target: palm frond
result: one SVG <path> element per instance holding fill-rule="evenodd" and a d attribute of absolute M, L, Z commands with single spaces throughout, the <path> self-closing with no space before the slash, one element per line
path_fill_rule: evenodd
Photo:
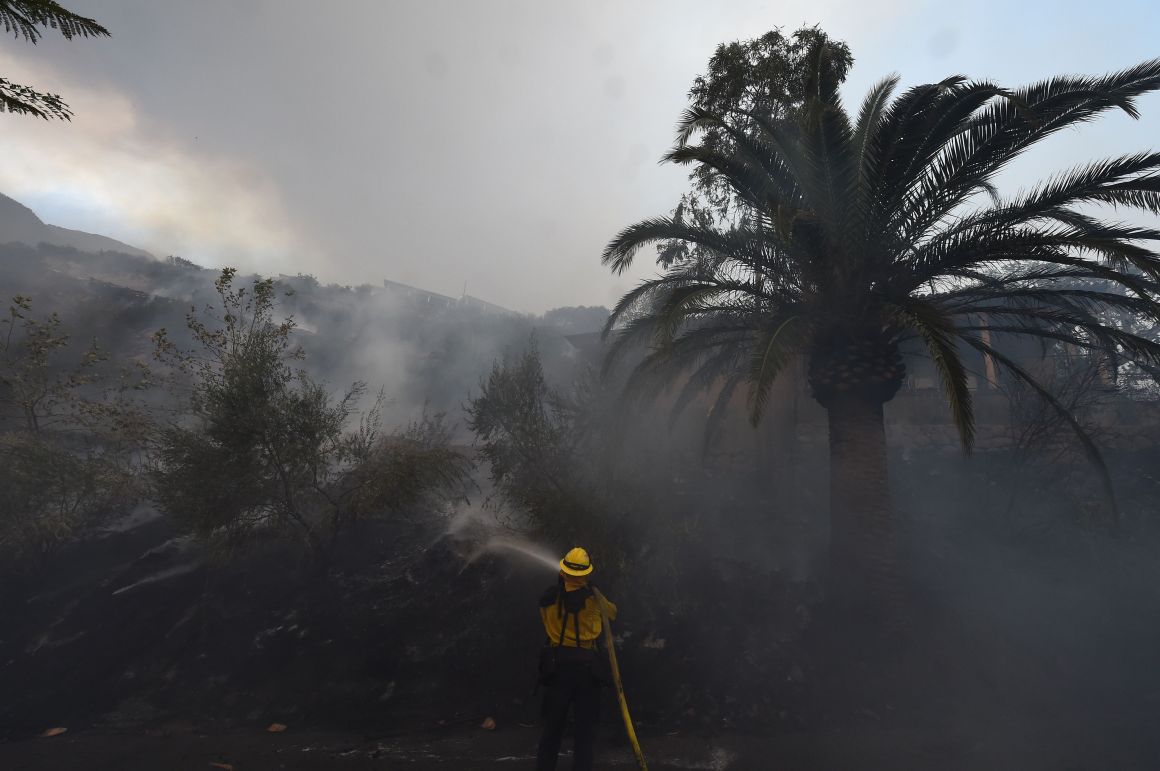
<path fill-rule="evenodd" d="M 862 222 L 868 222 L 872 199 L 872 191 L 870 181 L 872 177 L 874 156 L 871 152 L 871 138 L 877 134 L 889 101 L 900 80 L 899 76 L 893 75 L 881 81 L 870 90 L 862 103 L 850 142 L 851 151 L 858 171 L 857 180 L 857 189 L 854 193 L 855 207 L 862 215 Z"/>
<path fill-rule="evenodd" d="M 783 318 L 775 317 L 769 320 L 759 334 L 754 344 L 747 380 L 750 386 L 748 401 L 751 425 L 758 425 L 763 415 L 773 383 L 795 356 L 803 351 L 802 319 L 795 314 Z"/>
<path fill-rule="evenodd" d="M 1014 100 L 1013 94 L 990 82 L 967 82 L 959 76 L 939 84 L 929 100 L 929 107 L 901 128 L 905 133 L 892 149 L 891 157 L 896 160 L 888 172 L 879 176 L 881 207 L 874 213 L 881 222 L 893 225 L 906 221 L 915 203 L 928 206 L 939 199 L 918 184 L 927 174 L 931 163 L 948 144 L 966 131 L 972 117 L 982 107 L 993 99 Z M 979 181 L 982 186 L 988 184 L 985 178 Z"/>
<path fill-rule="evenodd" d="M 1154 365 L 1160 365 L 1160 344 L 1145 337 L 1117 328 L 1080 309 L 1034 308 L 1017 308 L 997 306 L 974 306 L 961 310 L 965 314 L 1002 318 L 1019 323 L 1018 333 L 1034 337 L 1052 337 L 1062 333 L 1069 334 L 1068 341 L 1072 340 L 1070 334 L 1079 329 L 1091 339 L 1087 341 L 1077 337 L 1082 347 L 1094 350 L 1100 349 L 1110 351 L 1121 348 L 1138 360 Z"/>
<path fill-rule="evenodd" d="M 798 205 L 802 196 L 797 180 L 782 158 L 780 148 L 769 144 L 760 133 L 739 130 L 720 118 L 711 117 L 703 111 L 698 111 L 700 123 L 706 123 L 712 120 L 715 127 L 732 141 L 732 146 L 728 149 L 715 146 L 689 146 L 687 139 L 678 142 L 676 146 L 662 157 L 661 161 L 682 164 L 696 162 L 702 164 L 702 170 L 711 169 L 732 185 L 731 170 L 738 170 L 747 183 L 743 185 L 745 189 L 769 194 L 768 200 L 763 194 L 756 195 L 758 211 L 763 207 L 782 205 Z"/>
<path fill-rule="evenodd" d="M 645 245 L 659 241 L 678 240 L 689 242 L 721 254 L 733 257 L 746 257 L 755 262 L 760 260 L 759 241 L 755 240 L 758 234 L 740 232 L 726 233 L 714 229 L 697 227 L 680 222 L 671 217 L 657 217 L 629 226 L 616 235 L 604 250 L 601 261 L 619 275 L 629 268 L 637 251 Z"/>
<path fill-rule="evenodd" d="M 973 448 L 975 436 L 975 421 L 972 395 L 968 386 L 968 374 L 955 344 L 956 331 L 954 321 L 930 303 L 909 299 L 898 305 L 899 315 L 896 320 L 902 326 L 912 328 L 925 344 L 928 354 L 939 376 L 947 403 L 950 408 L 953 422 L 959 434 L 964 451 L 969 454 Z"/>
<path fill-rule="evenodd" d="M 674 144 L 678 147 L 686 145 L 694 133 L 711 127 L 726 130 L 730 128 L 718 115 L 704 108 L 696 106 L 692 106 L 683 111 L 677 125 L 677 132 Z"/>
<path fill-rule="evenodd" d="M 713 385 L 740 371 L 740 365 L 750 337 L 749 330 L 746 328 L 744 337 L 739 337 L 730 343 L 719 343 L 715 352 L 705 357 L 701 364 L 692 369 L 677 395 L 669 414 L 669 426 L 671 431 L 680 418 L 700 395 L 709 392 Z"/>
<path fill-rule="evenodd" d="M 1160 259 L 1154 251 L 1137 243 L 1160 242 L 1160 229 L 1099 223 L 1084 227 L 1067 226 L 1034 228 L 1022 227 L 999 228 L 973 227 L 923 245 L 891 266 L 898 290 L 909 292 L 956 269 L 977 268 L 990 264 L 1045 263 L 1089 265 L 1094 270 L 1103 267 L 1111 268 L 1113 272 L 1124 273 L 1125 269 L 1139 270 L 1154 280 L 1160 278 Z"/>
<path fill-rule="evenodd" d="M 877 129 L 869 137 L 871 180 L 875 188 L 875 197 L 880 200 L 900 192 L 889 188 L 890 183 L 900 178 L 902 169 L 909 166 L 914 147 L 921 142 L 925 132 L 919 127 L 928 121 L 940 98 L 953 88 L 967 81 L 964 76 L 952 76 L 938 83 L 924 84 L 910 88 L 890 104 L 883 116 Z M 880 214 L 882 205 L 875 211 Z"/>
<path fill-rule="evenodd" d="M 728 408 L 737 389 L 745 380 L 744 372 L 738 372 L 726 378 L 706 417 L 706 424 L 702 449 L 703 455 L 707 455 L 730 413 Z"/>
<path fill-rule="evenodd" d="M 964 201 L 1019 154 L 1061 130 L 1086 122 L 1111 109 L 1121 109 L 1135 118 L 1138 114 L 1133 104 L 1136 97 L 1160 88 L 1160 58 L 1104 77 L 1058 77 L 1012 92 L 1010 98 L 993 102 L 973 117 L 963 131 L 946 144 L 932 164 L 930 183 L 923 189 L 923 195 L 930 199 L 927 209 L 934 213 L 948 212 Z"/>
<path fill-rule="evenodd" d="M 701 169 L 710 170 L 732 190 L 740 200 L 757 209 L 778 205 L 782 202 L 792 203 L 796 192 L 791 185 L 777 183 L 785 181 L 769 176 L 761 166 L 751 163 L 750 159 L 738 152 L 723 153 L 714 148 L 688 145 L 672 149 L 661 160 L 678 164 L 698 163 Z"/>
<path fill-rule="evenodd" d="M 1029 224 L 1046 219 L 1078 224 L 1094 222 L 1067 207 L 1092 202 L 1156 211 L 1160 200 L 1160 178 L 1145 173 L 1160 168 L 1160 153 L 1140 153 L 1090 164 L 1059 175 L 1054 179 L 1009 203 L 996 202 L 992 208 L 976 212 L 962 218 L 938 235 L 942 238 L 982 228 L 999 229 Z M 910 240 L 924 233 L 935 223 L 928 216 L 907 224 L 907 236 Z M 931 192 L 921 188 L 916 195 L 923 200 L 932 200 Z"/>
<path fill-rule="evenodd" d="M 1134 316 L 1160 323 L 1160 308 L 1155 299 L 1092 289 L 1048 287 L 983 289 L 956 294 L 953 298 L 940 295 L 941 304 L 956 315 L 975 314 L 983 312 L 979 309 L 989 302 L 993 308 L 999 302 L 1003 308 L 1022 302 L 1032 302 L 1044 307 L 1081 308 L 1092 313 L 1106 309 L 1118 309 L 1126 311 Z"/>

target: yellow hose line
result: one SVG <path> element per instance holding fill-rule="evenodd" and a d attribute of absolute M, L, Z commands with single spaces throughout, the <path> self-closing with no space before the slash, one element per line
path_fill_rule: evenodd
<path fill-rule="evenodd" d="M 609 658 L 611 670 L 626 731 L 637 763 L 641 771 L 647 771 L 647 764 L 641 749 L 630 714 L 620 675 L 610 623 L 605 610 L 607 601 L 600 591 L 593 587 L 593 592 L 597 598 L 602 618 L 603 635 Z"/>

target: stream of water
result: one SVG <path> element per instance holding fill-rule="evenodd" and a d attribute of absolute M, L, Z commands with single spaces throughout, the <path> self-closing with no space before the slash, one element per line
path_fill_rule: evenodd
<path fill-rule="evenodd" d="M 559 570 L 559 557 L 553 554 L 551 550 L 503 526 L 488 512 L 473 507 L 462 510 L 451 520 L 446 535 L 471 547 L 465 563 L 470 564 L 487 552 L 520 559 L 556 574 Z"/>
<path fill-rule="evenodd" d="M 560 571 L 559 560 L 548 552 L 546 548 L 532 542 L 517 537 L 501 536 L 493 536 L 483 544 L 484 551 L 513 554 L 524 557 L 536 564 L 545 567 L 549 572 L 556 573 Z"/>

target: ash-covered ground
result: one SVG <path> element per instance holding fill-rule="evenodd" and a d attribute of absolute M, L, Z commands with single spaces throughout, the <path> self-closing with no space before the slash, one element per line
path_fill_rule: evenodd
<path fill-rule="evenodd" d="M 401 518 L 368 526 L 341 544 L 326 571 L 296 561 L 295 550 L 271 545 L 223 564 L 149 517 L 73 546 L 31 596 L 7 585 L 0 657 L 0 769 L 196 769 L 531 768 L 538 735 L 534 667 L 541 636 L 535 601 L 552 576 L 538 565 L 447 534 L 446 520 Z M 1154 727 L 1160 715 L 1160 690 L 1147 661 L 1152 625 L 1140 594 L 1116 593 L 1117 582 L 1094 583 L 1078 554 L 1066 571 L 1056 552 L 1045 552 L 1039 564 L 1018 553 L 1021 572 L 1001 572 L 993 550 L 970 551 L 964 537 L 916 520 L 912 528 L 924 545 L 914 563 L 926 579 L 914 594 L 928 605 L 909 640 L 896 651 L 858 661 L 858 640 L 850 641 L 851 661 L 839 668 L 818 648 L 812 622 L 819 587 L 689 546 L 683 605 L 666 605 L 627 579 L 603 587 L 622 607 L 616 630 L 626 688 L 651 769 L 1010 769 L 1014 771 L 1153 769 L 1160 747 Z M 603 768 L 633 767 L 611 691 L 604 703 L 600 736 Z M 1131 552 L 1120 539 L 1112 541 L 1126 566 Z M 479 727 L 489 717 L 499 726 L 492 732 Z M 46 728 L 68 731 L 41 739 Z"/>

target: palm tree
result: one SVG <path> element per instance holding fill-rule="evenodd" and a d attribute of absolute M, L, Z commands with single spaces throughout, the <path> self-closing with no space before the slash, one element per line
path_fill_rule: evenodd
<path fill-rule="evenodd" d="M 1160 345 L 1107 322 L 1109 309 L 1160 320 L 1159 230 L 1100 218 L 1099 205 L 1160 213 L 1160 152 L 1131 155 L 1075 168 L 1014 197 L 1001 197 L 992 180 L 1010 162 L 1041 140 L 1116 107 L 1136 118 L 1135 97 L 1160 88 L 1160 59 L 1103 77 L 1058 77 L 1014 91 L 959 76 L 910 89 L 896 98 L 897 76 L 882 81 L 868 93 L 855 120 L 843 109 L 823 44 L 816 48 L 804 107 L 791 119 L 775 121 L 747 112 L 749 131 L 733 129 L 740 121 L 693 107 L 684 114 L 668 162 L 698 165 L 728 184 L 739 205 L 739 217 L 725 224 L 675 216 L 646 220 L 622 230 L 607 247 L 602 261 L 618 274 L 629 267 L 641 246 L 660 243 L 664 273 L 628 292 L 616 306 L 604 333 L 613 339 L 607 365 L 613 366 L 632 350 L 648 350 L 629 375 L 629 389 L 653 393 L 658 381 L 681 382 L 677 410 L 705 391 L 718 390 L 709 419 L 719 418 L 738 388 L 746 388 L 751 421 L 760 421 L 773 381 L 804 355 L 812 397 L 828 410 L 831 490 L 830 599 L 839 606 L 887 609 L 901 600 L 882 411 L 906 376 L 899 345 L 916 338 L 936 369 L 965 451 L 973 445 L 974 421 L 964 353 L 973 348 L 1063 412 L 1067 410 L 1032 373 L 1004 351 L 1001 339 L 1024 337 L 1154 364 L 1160 361 Z M 734 140 L 727 148 L 691 144 L 692 137 L 709 126 Z M 1089 453 L 1107 474 L 1091 439 L 1080 436 Z M 1099 280 L 1104 288 L 1075 288 L 1077 279 Z"/>

